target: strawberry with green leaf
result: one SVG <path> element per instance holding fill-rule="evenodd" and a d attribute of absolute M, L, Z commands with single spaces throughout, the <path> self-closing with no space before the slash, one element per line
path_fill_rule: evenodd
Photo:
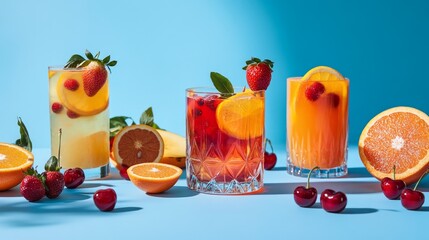
<path fill-rule="evenodd" d="M 246 71 L 246 78 L 249 86 L 251 90 L 255 91 L 262 90 L 266 90 L 268 87 L 270 83 L 271 79 L 272 67 L 273 69 L 274 63 L 270 60 L 266 59 L 262 61 L 258 58 L 252 57 L 250 60 L 246 61 L 246 66 L 242 69 Z"/>
<path fill-rule="evenodd" d="M 84 68 L 85 70 L 82 76 L 83 80 L 83 87 L 85 92 L 87 96 L 91 97 L 95 95 L 103 86 L 107 80 L 108 72 L 107 74 L 106 66 L 111 72 L 110 68 L 116 65 L 118 61 L 110 60 L 110 55 L 102 59 L 103 60 L 99 59 L 100 51 L 94 56 L 90 51 L 86 50 L 85 55 L 88 58 L 86 59 L 80 55 L 76 54 L 71 57 L 65 66 L 65 68 Z"/>

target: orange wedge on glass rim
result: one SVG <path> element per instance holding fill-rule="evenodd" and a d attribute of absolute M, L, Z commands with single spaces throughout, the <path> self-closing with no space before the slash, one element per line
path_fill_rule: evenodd
<path fill-rule="evenodd" d="M 21 182 L 24 177 L 24 172 L 30 168 L 33 164 L 34 158 L 33 154 L 25 149 L 16 145 L 4 143 L 0 143 L 0 191 L 4 191 L 17 186 Z"/>
<path fill-rule="evenodd" d="M 127 169 L 128 176 L 130 177 L 131 182 L 135 185 L 140 189 L 147 193 L 160 193 L 166 191 L 175 185 L 179 178 L 182 173 L 182 169 L 178 167 L 169 164 L 157 163 L 144 163 L 140 164 L 134 165 Z"/>
<path fill-rule="evenodd" d="M 369 122 L 363 130 L 359 140 L 359 154 L 362 161 L 365 166 L 370 173 L 379 180 L 385 177 L 392 177 L 394 165 L 396 169 L 396 179 L 403 180 L 407 185 L 416 182 L 420 177 L 429 167 L 429 117 L 423 112 L 417 109 L 409 107 L 396 107 L 384 111 L 380 113 L 371 120 Z"/>

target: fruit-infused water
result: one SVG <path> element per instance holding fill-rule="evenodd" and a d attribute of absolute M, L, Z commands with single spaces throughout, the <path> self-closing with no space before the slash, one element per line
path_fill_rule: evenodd
<path fill-rule="evenodd" d="M 306 80 L 299 78 L 289 78 L 287 81 L 287 134 L 288 162 L 288 172 L 293 175 L 306 176 L 312 168 L 318 166 L 321 170 L 315 173 L 315 177 L 337 177 L 347 174 L 346 158 L 347 160 L 348 112 L 349 82 L 347 79 L 325 80 L 320 81 Z"/>
<path fill-rule="evenodd" d="M 202 192 L 218 194 L 239 194 L 257 191 L 263 187 L 263 166 L 265 137 L 264 132 L 264 91 L 248 91 L 237 93 L 232 96 L 226 96 L 215 92 L 211 89 L 197 89 L 187 89 L 187 177 L 188 185 L 191 189 Z"/>
<path fill-rule="evenodd" d="M 109 116 L 108 112 L 109 98 L 108 78 L 94 95 L 94 91 L 88 97 L 88 91 L 85 91 L 83 76 L 86 70 L 82 68 L 80 69 L 73 69 L 55 68 L 49 67 L 49 105 L 51 129 L 51 154 L 57 156 L 58 152 L 58 132 L 61 127 L 62 131 L 61 154 L 61 166 L 64 170 L 70 168 L 79 167 L 83 169 L 87 178 L 95 178 L 107 176 L 109 172 Z"/>

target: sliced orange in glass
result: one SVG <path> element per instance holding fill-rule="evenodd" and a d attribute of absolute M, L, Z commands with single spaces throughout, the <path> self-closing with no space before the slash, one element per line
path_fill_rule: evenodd
<path fill-rule="evenodd" d="M 133 125 L 123 128 L 115 137 L 113 144 L 114 163 L 118 169 L 121 169 L 123 165 L 130 167 L 136 164 L 151 162 L 159 162 L 163 156 L 164 148 L 164 142 L 157 130 L 149 126 L 140 124 L 142 125 Z"/>
<path fill-rule="evenodd" d="M 147 193 L 160 193 L 166 191 L 175 185 L 179 178 L 182 173 L 182 169 L 178 167 L 169 164 L 157 163 L 143 163 L 132 166 L 126 170 L 130 178 L 131 182 L 135 185 L 140 189 Z"/>
<path fill-rule="evenodd" d="M 264 130 L 264 100 L 263 93 L 257 93 L 249 91 L 237 93 L 237 94 L 222 101 L 218 106 L 216 110 L 216 119 L 220 130 L 221 130 L 227 134 L 238 139 L 246 139 L 258 137 L 262 135 Z"/>
<path fill-rule="evenodd" d="M 25 149 L 16 145 L 4 143 L 0 143 L 0 191 L 4 191 L 14 187 L 20 183 L 24 177 L 24 172 L 30 168 L 33 164 L 34 158 L 33 154 Z"/>
<path fill-rule="evenodd" d="M 344 78 L 339 72 L 332 68 L 325 66 L 317 66 L 319 67 L 315 67 L 310 70 L 302 77 L 301 81 L 333 81 L 344 80 Z"/>
<path fill-rule="evenodd" d="M 89 116 L 97 114 L 105 110 L 109 103 L 109 97 L 108 84 L 107 80 L 103 86 L 97 93 L 97 94 L 91 97 L 87 96 L 84 90 L 83 85 L 82 75 L 83 71 L 77 70 L 75 71 L 67 71 L 62 73 L 57 84 L 57 93 L 60 100 L 63 105 L 68 109 L 82 116 Z M 71 90 L 67 89 L 64 85 L 65 81 L 70 79 L 76 80 L 79 86 L 76 90 Z"/>
<path fill-rule="evenodd" d="M 359 155 L 364 165 L 371 174 L 378 179 L 386 177 L 391 177 L 393 172 L 394 165 L 396 169 L 396 179 L 402 180 L 408 184 L 416 182 L 420 177 L 429 167 L 429 117 L 424 113 L 414 108 L 408 107 L 395 107 L 382 112 L 370 120 L 362 132 L 359 141 Z"/>

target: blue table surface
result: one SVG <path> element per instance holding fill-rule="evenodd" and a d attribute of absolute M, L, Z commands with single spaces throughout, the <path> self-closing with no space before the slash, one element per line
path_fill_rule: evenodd
<path fill-rule="evenodd" d="M 300 208 L 294 202 L 292 192 L 296 186 L 305 184 L 307 179 L 288 175 L 285 167 L 286 151 L 277 151 L 278 163 L 273 170 L 265 172 L 265 189 L 261 194 L 234 196 L 201 194 L 188 189 L 186 185 L 185 172 L 175 186 L 165 193 L 149 195 L 139 190 L 130 182 L 122 179 L 115 169 L 107 179 L 86 181 L 78 188 L 73 190 L 65 189 L 58 199 L 53 200 L 45 198 L 39 202 L 31 203 L 25 200 L 19 193 L 19 186 L 0 194 L 0 239 L 22 239 L 29 237 L 33 239 L 116 239 L 120 238 L 151 239 L 238 239 L 299 239 L 318 238 L 322 239 L 367 238 L 383 237 L 387 239 L 422 237 L 429 209 L 429 201 L 418 211 L 409 211 L 404 209 L 399 200 L 387 200 L 381 191 L 379 182 L 368 173 L 360 160 L 356 147 L 349 147 L 349 173 L 346 177 L 334 179 L 312 179 L 313 184 L 320 192 L 327 188 L 345 192 L 348 198 L 347 208 L 340 214 L 327 213 L 321 208 L 318 200 L 313 208 Z M 113 212 L 100 212 L 93 203 L 92 196 L 95 191 L 107 187 L 114 188 L 118 196 L 116 207 Z M 34 149 L 36 165 L 42 166 L 50 154 L 49 149 Z M 426 195 L 429 190 L 429 182 L 426 178 L 419 187 Z M 80 230 L 86 234 L 79 234 Z"/>

